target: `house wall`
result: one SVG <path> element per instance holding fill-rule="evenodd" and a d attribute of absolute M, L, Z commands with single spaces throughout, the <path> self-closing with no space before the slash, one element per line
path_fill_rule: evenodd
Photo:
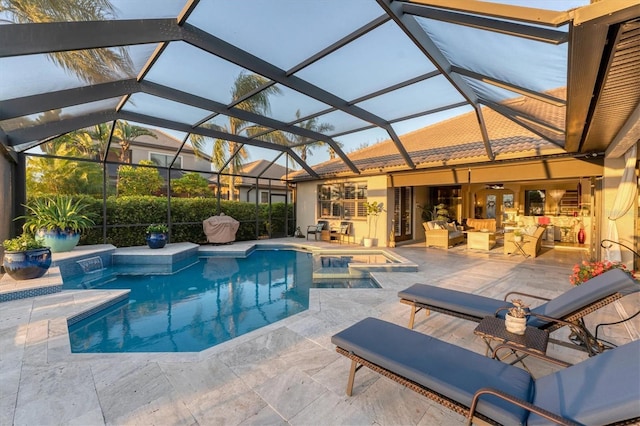
<path fill-rule="evenodd" d="M 388 234 L 387 230 L 390 228 L 390 222 L 387 185 L 387 175 L 383 175 L 364 177 L 357 177 L 346 179 L 334 179 L 323 181 L 298 182 L 296 195 L 297 199 L 297 223 L 304 235 L 308 226 L 314 224 L 319 220 L 318 207 L 318 195 L 317 186 L 321 183 L 336 183 L 356 181 L 360 182 L 367 181 L 368 202 L 372 202 L 376 201 L 384 204 L 384 211 L 379 215 L 375 227 L 372 220 L 371 238 L 378 238 L 378 246 L 386 246 Z M 352 222 L 355 235 L 355 239 L 357 243 L 362 243 L 362 239 L 368 235 L 368 221 L 364 219 L 349 218 L 348 221 Z M 338 227 L 340 220 L 331 221 L 331 226 Z M 392 196 L 389 199 L 393 200 Z"/>
<path fill-rule="evenodd" d="M 186 170 L 193 170 L 211 173 L 211 165 L 209 161 L 200 158 L 196 158 L 195 155 L 188 153 L 181 153 L 182 161 L 182 168 Z M 175 151 L 171 150 L 165 150 L 154 148 L 149 148 L 132 145 L 131 148 L 132 163 L 137 164 L 144 160 L 149 160 L 149 154 L 150 152 L 173 156 L 175 155 Z"/>
<path fill-rule="evenodd" d="M 504 188 L 514 191 L 515 207 L 524 210 L 524 191 L 530 189 L 542 189 L 539 183 L 529 184 L 525 180 L 575 179 L 575 183 L 581 178 L 583 189 L 582 204 L 591 204 L 590 194 L 591 178 L 598 182 L 602 180 L 602 191 L 596 188 L 595 211 L 590 211 L 594 220 L 594 226 L 587 231 L 589 240 L 594 237 L 594 243 L 597 249 L 599 239 L 607 238 L 608 222 L 606 218 L 613 204 L 624 165 L 624 159 L 603 159 L 592 161 L 572 159 L 547 160 L 518 165 L 514 164 L 494 166 L 494 174 L 490 173 L 491 165 L 472 168 L 472 182 L 470 186 L 463 179 L 467 178 L 467 168 L 458 170 L 422 171 L 395 175 L 389 180 L 386 175 L 336 180 L 327 180 L 326 183 L 359 180 L 366 180 L 368 184 L 369 201 L 385 202 L 385 210 L 378 220 L 377 233 L 378 245 L 386 247 L 392 216 L 389 212 L 393 212 L 393 200 L 392 181 L 394 186 L 414 186 L 414 198 L 415 206 L 413 230 L 414 239 L 419 241 L 424 239 L 420 206 L 424 206 L 427 200 L 429 186 L 440 185 L 461 185 L 464 203 L 462 209 L 464 216 L 470 211 L 472 201 L 468 194 L 483 190 L 485 183 L 505 181 Z M 297 201 L 297 212 L 298 224 L 304 233 L 307 225 L 315 224 L 318 220 L 317 205 L 317 186 L 321 181 L 298 183 Z M 632 248 L 637 247 L 639 237 L 636 233 L 640 197 L 636 197 L 634 205 L 618 222 L 619 241 Z M 367 222 L 363 220 L 353 220 L 356 233 L 356 241 L 360 242 L 367 232 Z M 574 183 L 556 183 L 550 181 L 543 189 L 577 189 Z M 633 265 L 633 256 L 629 251 L 622 249 L 623 262 Z M 556 208 L 554 201 L 548 199 L 544 210 L 549 213 L 554 213 Z M 594 250 L 593 256 L 598 256 L 597 250 Z"/>
<path fill-rule="evenodd" d="M 269 192 L 269 187 L 261 187 L 257 190 L 253 187 L 246 187 L 244 186 L 239 188 L 240 197 L 240 201 L 255 203 L 256 201 L 256 195 L 260 204 L 261 202 L 261 192 Z M 286 194 L 284 189 L 271 186 L 271 196 L 272 202 L 284 202 Z M 288 202 L 289 203 L 293 202 L 290 195 Z"/>

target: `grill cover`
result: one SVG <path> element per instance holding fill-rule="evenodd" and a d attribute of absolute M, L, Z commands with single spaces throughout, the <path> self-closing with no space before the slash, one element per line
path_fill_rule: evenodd
<path fill-rule="evenodd" d="M 231 217 L 227 216 L 223 213 L 218 216 L 212 216 L 203 221 L 203 229 L 209 243 L 227 243 L 235 241 L 235 236 L 239 226 L 239 222 Z"/>

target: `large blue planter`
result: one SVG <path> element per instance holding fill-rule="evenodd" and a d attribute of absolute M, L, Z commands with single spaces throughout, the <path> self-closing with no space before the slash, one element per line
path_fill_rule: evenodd
<path fill-rule="evenodd" d="M 36 234 L 37 239 L 42 239 L 45 246 L 50 248 L 52 253 L 67 252 L 72 250 L 78 243 L 80 239 L 80 232 L 67 231 L 58 229 L 50 230 L 40 229 Z"/>
<path fill-rule="evenodd" d="M 146 236 L 146 241 L 148 245 L 151 249 L 157 249 L 162 248 L 166 245 L 167 241 L 167 233 L 153 233 L 148 233 Z"/>
<path fill-rule="evenodd" d="M 51 251 L 49 248 L 41 248 L 24 251 L 5 251 L 4 256 L 3 265 L 7 274 L 16 280 L 24 280 L 38 278 L 44 275 L 49 268 L 52 260 Z"/>

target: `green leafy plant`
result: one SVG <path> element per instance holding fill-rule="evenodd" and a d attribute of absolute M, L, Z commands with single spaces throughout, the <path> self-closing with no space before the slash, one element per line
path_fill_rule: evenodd
<path fill-rule="evenodd" d="M 515 229 L 513 232 L 514 236 L 517 237 L 521 237 L 523 235 L 523 231 L 519 229 Z"/>
<path fill-rule="evenodd" d="M 368 229 L 367 238 L 371 238 L 371 226 L 373 221 L 374 234 L 376 233 L 377 227 L 377 220 L 380 213 L 384 211 L 384 203 L 372 202 L 366 202 L 365 205 L 367 213 L 368 221 Z"/>
<path fill-rule="evenodd" d="M 42 229 L 49 231 L 58 229 L 66 231 L 80 232 L 86 230 L 95 224 L 92 213 L 87 210 L 89 206 L 84 200 L 80 199 L 74 202 L 72 196 L 59 195 L 54 197 L 40 198 L 36 199 L 30 204 L 24 206 L 29 210 L 30 214 L 15 218 L 25 220 L 23 227 L 23 231 L 33 234 Z"/>
<path fill-rule="evenodd" d="M 164 224 L 151 224 L 147 226 L 146 231 L 148 233 L 167 233 L 168 231 L 168 226 Z"/>
<path fill-rule="evenodd" d="M 8 239 L 3 241 L 3 246 L 6 251 L 24 251 L 36 249 L 45 248 L 45 247 L 40 239 L 36 239 L 34 235 L 28 233 L 24 233 L 18 237 L 12 239 Z"/>

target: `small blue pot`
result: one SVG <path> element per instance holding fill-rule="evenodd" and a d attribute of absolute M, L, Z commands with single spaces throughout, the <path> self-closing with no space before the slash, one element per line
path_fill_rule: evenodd
<path fill-rule="evenodd" d="M 157 249 L 165 247 L 167 240 L 167 233 L 148 233 L 146 236 L 146 241 L 148 245 L 151 249 Z"/>
<path fill-rule="evenodd" d="M 38 278 L 44 275 L 50 267 L 52 259 L 50 248 L 41 248 L 24 251 L 5 251 L 4 256 L 3 265 L 6 272 L 9 276 L 16 280 L 25 280 Z"/>

